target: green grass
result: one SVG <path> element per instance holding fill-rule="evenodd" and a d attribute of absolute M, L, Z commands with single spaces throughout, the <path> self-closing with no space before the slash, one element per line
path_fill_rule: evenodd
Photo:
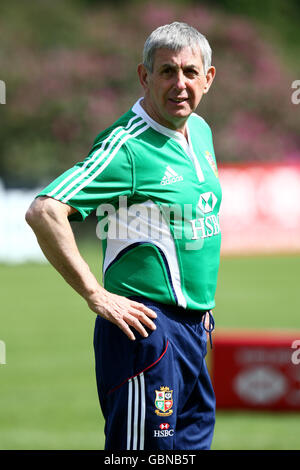
<path fill-rule="evenodd" d="M 0 365 L 0 449 L 103 449 L 104 442 L 103 423 L 98 401 L 94 371 L 94 360 L 92 342 L 95 316 L 86 305 L 48 264 L 26 264 L 15 266 L 0 266 L 1 306 L 0 340 L 6 341 L 6 365 Z M 219 328 L 300 329 L 300 301 L 298 293 L 300 256 L 295 256 L 222 258 L 215 310 L 216 323 Z M 299 415 L 290 413 L 264 413 L 224 412 L 218 411 L 213 449 L 299 449 L 298 427 Z M 100 275 L 100 253 L 83 245 L 82 252 L 96 275 Z"/>
<path fill-rule="evenodd" d="M 212 449 L 217 450 L 300 450 L 299 427 L 299 413 L 283 413 L 261 412 L 221 412 L 217 412 L 215 431 Z"/>
<path fill-rule="evenodd" d="M 299 291 L 300 269 L 300 255 L 282 256 L 225 257 L 221 259 L 216 298 L 216 305 L 215 314 L 217 325 L 221 327 L 232 328 L 274 329 L 300 329 L 300 300 Z"/>

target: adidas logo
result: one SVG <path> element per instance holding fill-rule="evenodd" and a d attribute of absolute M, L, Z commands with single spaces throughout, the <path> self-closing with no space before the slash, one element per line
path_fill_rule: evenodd
<path fill-rule="evenodd" d="M 170 166 L 167 166 L 166 169 L 165 173 L 160 183 L 162 185 L 166 185 L 175 183 L 183 180 L 183 176 L 179 176 Z"/>

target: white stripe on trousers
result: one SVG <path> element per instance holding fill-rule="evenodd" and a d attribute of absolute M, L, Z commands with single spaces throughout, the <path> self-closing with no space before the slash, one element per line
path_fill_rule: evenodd
<path fill-rule="evenodd" d="M 141 373 L 128 381 L 128 399 L 127 422 L 127 450 L 144 450 L 145 426 L 145 414 L 146 410 L 145 397 L 145 385 L 144 374 Z"/>

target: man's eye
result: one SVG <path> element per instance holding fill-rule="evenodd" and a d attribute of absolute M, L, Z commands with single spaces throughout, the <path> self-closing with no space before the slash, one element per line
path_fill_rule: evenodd
<path fill-rule="evenodd" d="M 193 77 L 197 75 L 197 71 L 193 69 L 188 69 L 185 71 L 185 75 L 189 77 Z"/>
<path fill-rule="evenodd" d="M 166 69 L 165 69 L 161 72 L 164 74 L 171 74 L 172 73 L 172 69 L 168 68 Z"/>

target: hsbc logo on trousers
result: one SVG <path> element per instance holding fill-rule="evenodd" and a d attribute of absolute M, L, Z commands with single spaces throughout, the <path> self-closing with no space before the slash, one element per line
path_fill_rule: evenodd
<path fill-rule="evenodd" d="M 170 424 L 168 423 L 161 423 L 159 426 L 160 430 L 154 430 L 154 437 L 170 437 L 174 435 L 174 429 L 170 429 Z"/>
<path fill-rule="evenodd" d="M 154 430 L 154 437 L 172 437 L 174 434 L 174 429 L 168 429 L 163 430 Z"/>

